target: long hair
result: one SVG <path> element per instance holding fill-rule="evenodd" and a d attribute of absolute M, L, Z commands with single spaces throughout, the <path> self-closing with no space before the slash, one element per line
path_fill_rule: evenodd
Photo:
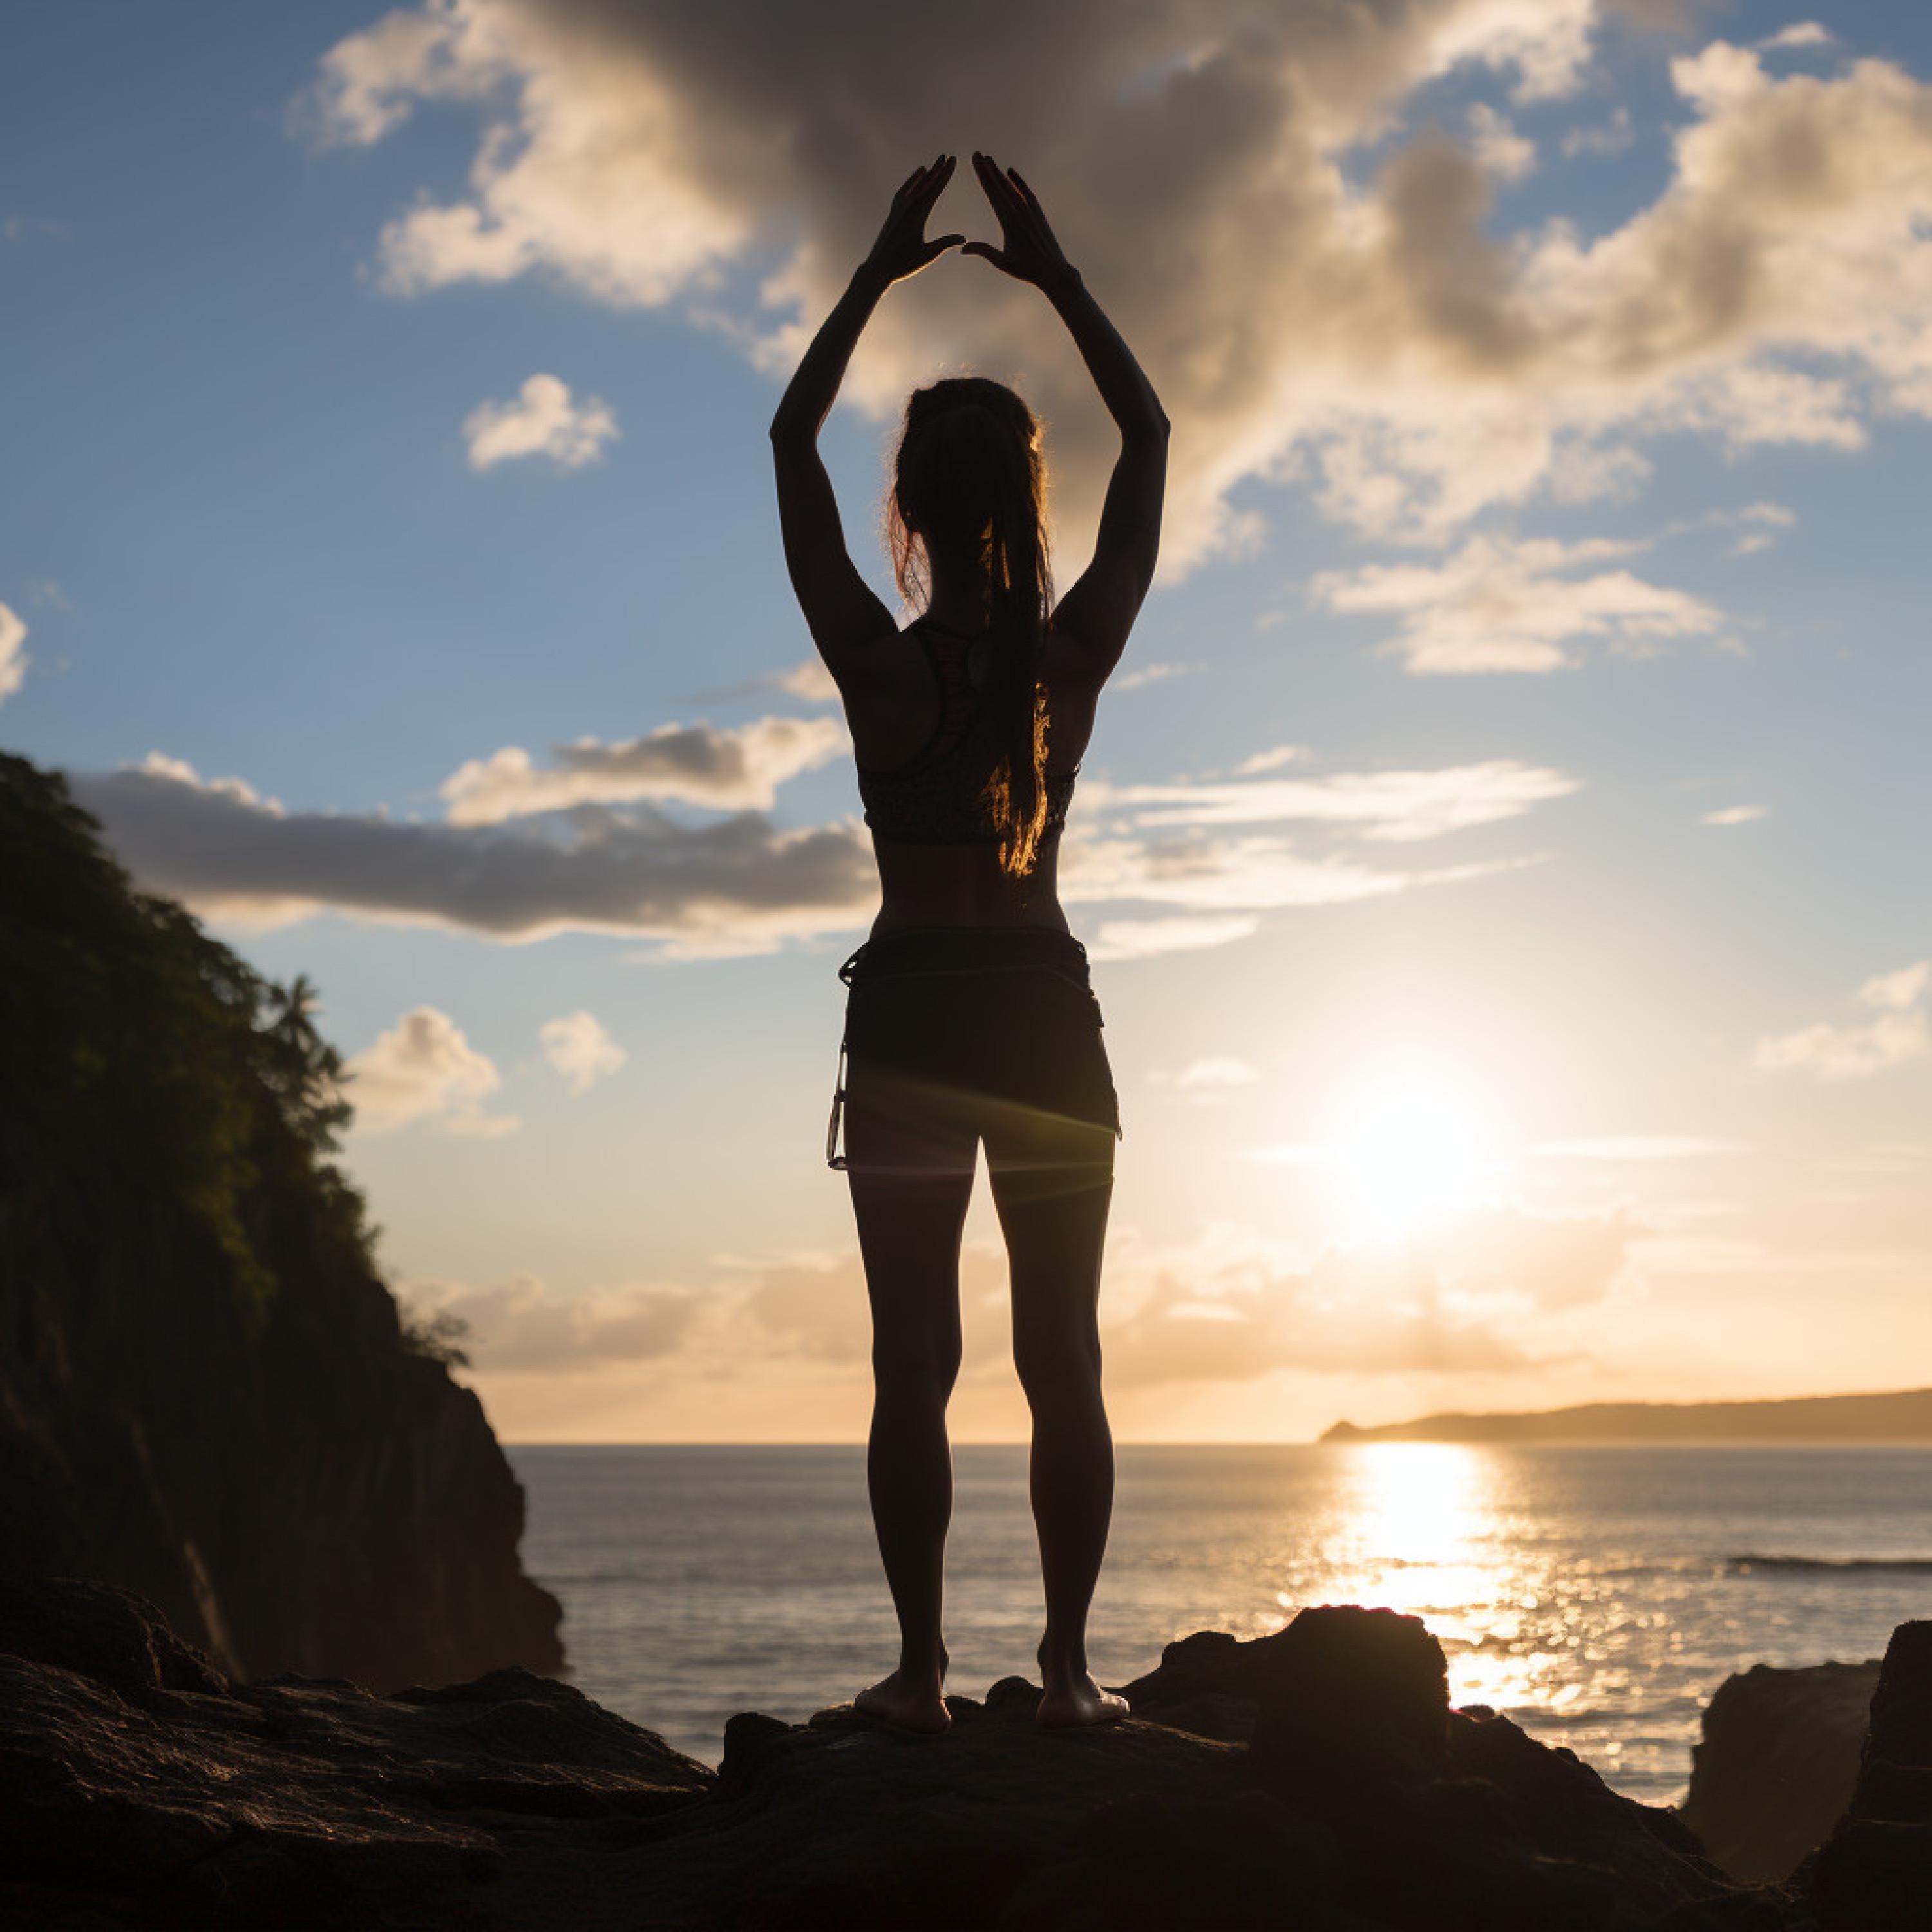
<path fill-rule="evenodd" d="M 1032 871 L 1046 824 L 1048 694 L 1042 681 L 1045 627 L 1052 596 L 1046 524 L 1046 471 L 1039 424 L 1024 401 L 1009 388 L 984 378 L 948 378 L 913 392 L 908 405 L 887 505 L 888 534 L 896 584 L 908 603 L 929 598 L 932 557 L 978 570 L 993 654 L 985 696 L 998 755 L 982 795 L 1000 832 L 999 862 L 1016 877 Z"/>

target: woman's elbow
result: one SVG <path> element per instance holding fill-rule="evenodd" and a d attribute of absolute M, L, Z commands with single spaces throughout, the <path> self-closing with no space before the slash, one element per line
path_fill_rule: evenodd
<path fill-rule="evenodd" d="M 815 442 L 818 426 L 800 412 L 782 405 L 772 420 L 768 433 L 770 439 L 775 445 L 810 445 Z"/>

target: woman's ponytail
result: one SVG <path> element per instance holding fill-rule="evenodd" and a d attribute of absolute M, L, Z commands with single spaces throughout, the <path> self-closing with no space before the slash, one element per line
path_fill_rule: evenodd
<path fill-rule="evenodd" d="M 1052 595 L 1045 520 L 1046 474 L 1038 427 L 1024 403 L 1009 388 L 982 379 L 951 379 L 914 393 L 909 406 L 889 508 L 895 573 L 904 596 L 929 591 L 929 554 L 936 549 L 977 563 L 985 589 L 992 658 L 984 698 L 998 753 L 982 796 L 1000 835 L 1000 863 L 1008 873 L 1022 877 L 1032 872 L 1046 823 L 1047 692 L 1042 681 L 1046 620 Z"/>

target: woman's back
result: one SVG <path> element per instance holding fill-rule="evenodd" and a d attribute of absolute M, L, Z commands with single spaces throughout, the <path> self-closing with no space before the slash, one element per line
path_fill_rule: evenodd
<path fill-rule="evenodd" d="M 1000 860 L 1001 827 L 986 796 L 1001 755 L 982 696 L 992 640 L 921 616 L 887 646 L 898 674 L 847 699 L 862 795 L 880 872 L 883 903 L 875 932 L 907 925 L 1036 926 L 1066 930 L 1056 889 L 1058 845 L 1094 714 L 1092 700 L 1071 692 L 1057 705 L 1048 698 L 1045 819 L 1032 869 L 1017 875 Z"/>

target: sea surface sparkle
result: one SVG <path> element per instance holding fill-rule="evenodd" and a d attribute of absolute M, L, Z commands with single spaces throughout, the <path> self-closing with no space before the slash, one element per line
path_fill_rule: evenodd
<path fill-rule="evenodd" d="M 1879 1655 L 1894 1624 L 1932 1612 L 1932 1448 L 1512 1447 L 1384 1444 L 1122 1448 L 1112 1539 L 1091 1622 L 1090 1654 L 1102 1682 L 1117 1684 L 1152 1668 L 1169 1638 L 1203 1627 L 1259 1634 L 1311 1604 L 1384 1604 L 1420 1616 L 1444 1645 L 1454 1701 L 1494 1706 L 1546 1742 L 1568 1745 L 1630 1796 L 1660 1802 L 1682 1795 L 1703 1704 L 1726 1674 L 1760 1661 L 1785 1666 Z M 848 1447 L 524 1447 L 509 1452 L 530 1497 L 526 1567 L 562 1600 L 572 1679 L 590 1696 L 713 1763 L 730 1714 L 755 1708 L 793 1721 L 849 1697 L 894 1663 L 896 1632 L 869 1524 L 862 1449 Z M 976 1697 L 999 1676 L 1033 1671 L 1041 1602 L 1022 1447 L 960 1448 L 948 1574 L 949 1688 Z"/>

